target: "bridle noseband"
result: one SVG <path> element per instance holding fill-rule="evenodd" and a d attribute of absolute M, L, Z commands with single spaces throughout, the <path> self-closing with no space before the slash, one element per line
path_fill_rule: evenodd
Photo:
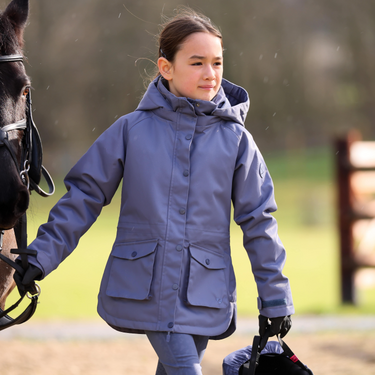
<path fill-rule="evenodd" d="M 15 164 L 22 181 L 24 185 L 26 185 L 27 189 L 30 190 L 30 185 L 28 173 L 29 169 L 29 161 L 25 159 L 23 167 L 25 168 L 21 171 L 15 153 L 8 140 L 8 132 L 16 130 L 27 130 L 27 120 L 25 119 L 12 124 L 7 125 L 1 128 L 0 129 L 0 147 L 5 146 L 9 152 Z"/>

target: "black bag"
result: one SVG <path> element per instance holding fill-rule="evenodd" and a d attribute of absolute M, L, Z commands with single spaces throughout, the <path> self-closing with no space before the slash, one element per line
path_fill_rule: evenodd
<path fill-rule="evenodd" d="M 223 375 L 313 375 L 312 371 L 302 363 L 282 339 L 278 337 L 278 342 L 272 341 L 267 343 L 267 338 L 262 344 L 260 336 L 255 336 L 252 345 L 232 353 L 225 358 L 223 362 Z"/>

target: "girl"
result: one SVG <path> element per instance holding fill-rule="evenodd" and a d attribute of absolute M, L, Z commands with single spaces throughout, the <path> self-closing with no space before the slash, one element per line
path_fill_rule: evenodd
<path fill-rule="evenodd" d="M 201 374 L 200 363 L 209 339 L 220 339 L 230 336 L 236 329 L 236 289 L 230 251 L 231 201 L 234 208 L 234 219 L 243 231 L 245 248 L 249 256 L 257 285 L 260 331 L 285 335 L 290 327 L 290 316 L 294 311 L 288 279 L 281 273 L 285 260 L 285 251 L 277 234 L 277 224 L 271 213 L 276 210 L 271 179 L 263 159 L 244 123 L 249 106 L 249 98 L 245 90 L 223 79 L 223 46 L 221 34 L 206 17 L 189 11 L 178 15 L 165 24 L 159 39 L 158 73 L 135 111 L 121 118 L 105 131 L 67 175 L 65 182 L 68 191 L 50 212 L 49 221 L 40 227 L 37 238 L 29 247 L 38 251 L 24 277 L 16 276 L 18 286 L 26 291 L 32 279 L 42 279 L 73 251 L 81 237 L 95 221 L 103 206 L 109 204 L 122 178 L 123 182 L 121 208 L 116 239 L 104 273 L 98 299 L 98 313 L 109 325 L 119 331 L 146 334 L 159 357 L 156 374 Z"/>

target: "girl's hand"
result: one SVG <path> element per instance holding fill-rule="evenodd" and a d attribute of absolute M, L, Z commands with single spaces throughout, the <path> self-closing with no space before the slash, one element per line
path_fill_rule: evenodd
<path fill-rule="evenodd" d="M 261 337 L 264 337 L 267 332 L 269 338 L 270 337 L 280 334 L 280 337 L 283 338 L 287 334 L 290 329 L 292 325 L 291 317 L 290 316 L 270 318 L 266 317 L 262 315 L 259 315 L 259 333 Z"/>
<path fill-rule="evenodd" d="M 31 264 L 30 263 L 22 276 L 16 269 L 13 277 L 16 283 L 19 292 L 21 296 L 28 292 L 32 294 L 36 294 L 35 285 L 34 280 L 40 280 L 43 274 L 43 272 L 37 267 Z M 17 260 L 15 261 L 21 265 L 21 261 Z"/>

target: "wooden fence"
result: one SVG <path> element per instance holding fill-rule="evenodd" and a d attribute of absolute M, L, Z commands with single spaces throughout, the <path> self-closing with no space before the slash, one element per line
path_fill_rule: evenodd
<path fill-rule="evenodd" d="M 351 133 L 345 139 L 337 139 L 335 143 L 338 196 L 338 219 L 340 238 L 341 299 L 343 303 L 356 304 L 355 276 L 360 269 L 375 268 L 375 142 L 360 140 L 360 135 Z"/>

